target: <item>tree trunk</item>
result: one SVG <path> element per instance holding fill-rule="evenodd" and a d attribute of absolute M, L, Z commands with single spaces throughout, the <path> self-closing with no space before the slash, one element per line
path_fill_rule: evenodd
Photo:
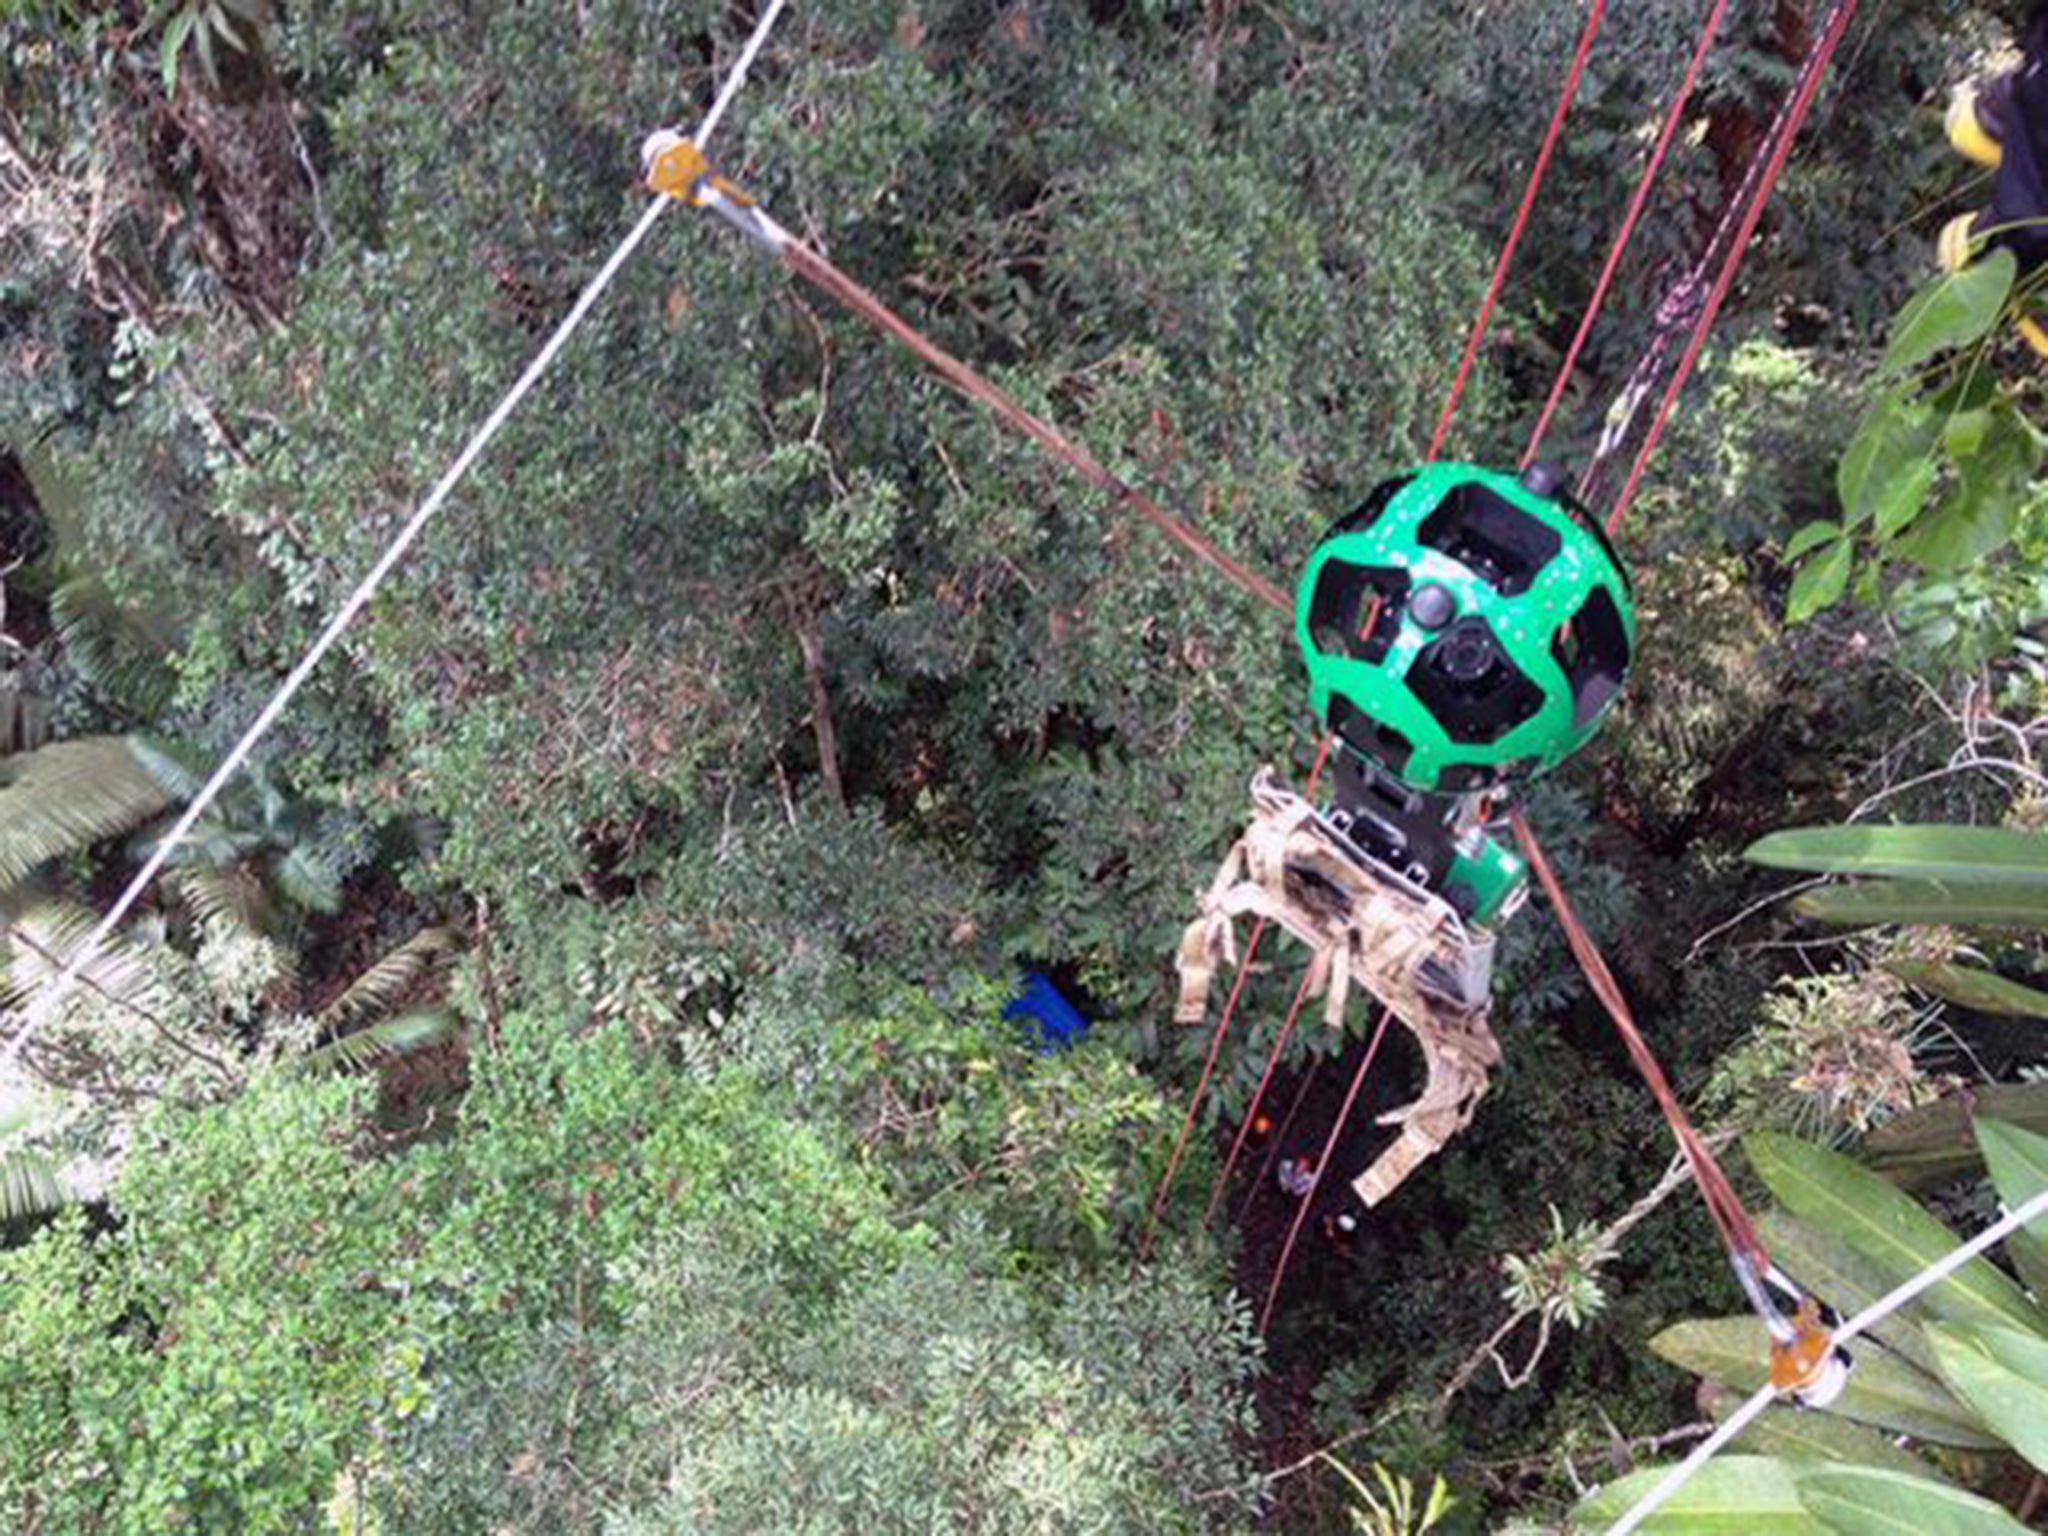
<path fill-rule="evenodd" d="M 838 754 L 835 729 L 824 677 L 820 621 L 815 608 L 799 599 L 792 599 L 790 605 L 792 625 L 804 661 L 812 702 L 811 717 L 820 764 L 821 778 L 828 796 L 835 807 L 844 811 L 846 801 Z"/>
<path fill-rule="evenodd" d="M 211 79 L 192 51 L 180 63 L 175 94 L 167 105 L 170 120 L 192 145 L 200 163 L 216 265 L 241 304 L 262 318 L 277 322 L 287 314 L 296 267 L 305 249 L 307 226 L 302 206 L 307 187 L 289 98 L 270 61 L 260 32 L 245 51 L 217 43 L 218 79 Z"/>

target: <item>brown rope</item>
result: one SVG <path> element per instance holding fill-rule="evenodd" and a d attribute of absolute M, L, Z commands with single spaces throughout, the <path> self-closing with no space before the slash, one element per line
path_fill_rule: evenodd
<path fill-rule="evenodd" d="M 1292 601 L 1280 587 L 1241 564 L 1179 518 L 1112 473 L 1089 453 L 963 362 L 936 346 L 822 255 L 793 239 L 781 249 L 781 258 L 792 271 L 913 353 L 956 390 L 1001 418 L 1079 474 L 1085 481 L 1131 508 L 1194 557 L 1278 611 L 1292 617 Z"/>
<path fill-rule="evenodd" d="M 1741 1201 L 1712 1152 L 1693 1127 L 1653 1052 L 1641 1035 L 1628 1004 L 1609 967 L 1578 918 L 1555 873 L 1519 808 L 1509 816 L 1519 845 L 1553 907 L 1575 957 L 1670 1126 L 1712 1216 L 1732 1254 L 1749 1259 L 1761 1273 L 1770 1267 L 1768 1254 Z"/>

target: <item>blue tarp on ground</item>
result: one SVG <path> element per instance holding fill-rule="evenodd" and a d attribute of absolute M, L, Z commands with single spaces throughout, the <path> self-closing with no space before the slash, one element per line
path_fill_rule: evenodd
<path fill-rule="evenodd" d="M 1018 995 L 1003 1010 L 1004 1019 L 1026 1019 L 1034 1046 L 1042 1055 L 1068 1049 L 1086 1036 L 1089 1024 L 1046 976 L 1027 972 Z"/>

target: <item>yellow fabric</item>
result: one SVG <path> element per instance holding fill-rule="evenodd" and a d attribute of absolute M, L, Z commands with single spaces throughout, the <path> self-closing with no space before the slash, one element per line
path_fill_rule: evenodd
<path fill-rule="evenodd" d="M 1981 166 L 1996 169 L 2003 162 L 2000 142 L 1986 130 L 1977 112 L 1977 93 L 1974 85 L 1965 85 L 1954 95 L 1948 108 L 1945 125 L 1948 141 L 1959 154 Z"/>

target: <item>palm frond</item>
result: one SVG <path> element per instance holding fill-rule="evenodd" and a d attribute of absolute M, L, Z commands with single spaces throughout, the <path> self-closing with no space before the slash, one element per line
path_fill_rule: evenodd
<path fill-rule="evenodd" d="M 295 905 L 325 915 L 336 914 L 342 907 L 342 878 L 330 861 L 317 847 L 298 843 L 267 861 L 269 872 L 278 892 Z"/>
<path fill-rule="evenodd" d="M 456 935 L 446 928 L 429 927 L 405 941 L 365 969 L 319 1016 L 322 1026 L 333 1028 L 386 1012 L 397 1005 L 417 981 L 457 948 Z"/>
<path fill-rule="evenodd" d="M 128 738 L 131 750 L 143 767 L 162 788 L 171 801 L 180 803 L 194 799 L 207 780 L 209 766 L 191 746 L 156 734 L 144 733 Z"/>
<path fill-rule="evenodd" d="M 138 758 L 127 737 L 99 736 L 59 742 L 0 761 L 0 888 L 14 886 L 39 866 L 136 827 L 167 808 L 173 799 Z"/>
<path fill-rule="evenodd" d="M 51 983 L 82 947 L 98 922 L 89 910 L 62 902 L 38 902 L 15 917 L 7 931 L 7 970 L 3 1000 L 9 1007 L 31 1007 L 37 994 Z M 112 935 L 80 973 L 80 987 L 125 1007 L 149 1014 L 162 1005 L 162 981 L 154 967 L 117 935 Z"/>
<path fill-rule="evenodd" d="M 165 658 L 171 643 L 155 617 L 122 606 L 99 576 L 87 574 L 63 581 L 50 595 L 51 618 L 67 659 L 82 677 L 108 699 L 137 718 L 152 718 L 168 706 L 177 681 Z"/>
<path fill-rule="evenodd" d="M 457 1037 L 461 1023 L 450 1013 L 432 1010 L 412 1012 L 339 1037 L 304 1054 L 295 1065 L 303 1072 L 320 1073 L 366 1070 L 397 1057 L 428 1049 Z"/>
<path fill-rule="evenodd" d="M 238 864 L 223 868 L 197 864 L 173 870 L 166 878 L 169 886 L 192 916 L 202 925 L 221 926 L 258 934 L 266 933 L 273 914 L 263 884 L 252 869 Z"/>
<path fill-rule="evenodd" d="M 58 1165 L 46 1155 L 28 1151 L 0 1153 L 0 1222 L 12 1222 L 49 1214 L 69 1203 L 71 1196 Z"/>

